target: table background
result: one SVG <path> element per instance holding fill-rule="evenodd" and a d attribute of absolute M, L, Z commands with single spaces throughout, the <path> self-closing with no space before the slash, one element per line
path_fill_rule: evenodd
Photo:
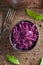
<path fill-rule="evenodd" d="M 11 23 L 9 27 L 9 32 L 8 30 L 4 33 L 3 34 L 1 39 L 0 40 L 0 65 L 14 65 L 12 63 L 8 62 L 6 58 L 6 54 L 10 54 L 15 56 L 19 59 L 20 63 L 20 65 L 39 65 L 41 57 L 43 57 L 43 21 L 36 21 L 31 18 L 28 16 L 27 15 L 25 12 L 25 10 L 18 10 L 15 16 L 14 15 L 14 19 Z M 10 32 L 13 26 L 18 22 L 22 20 L 26 19 L 24 20 L 30 20 L 31 21 L 35 24 L 36 24 L 37 27 L 39 32 L 39 38 L 37 43 L 35 47 L 31 50 L 27 52 L 19 52 L 13 49 L 10 43 L 9 38 Z M 33 0 L 35 1 L 31 3 L 30 6 L 27 7 L 38 12 L 41 14 L 43 14 L 43 8 L 39 8 L 42 6 L 38 4 L 40 3 L 39 0 Z M 36 6 L 37 4 L 37 8 Z M 41 1 L 42 0 L 40 0 L 40 1 Z"/>

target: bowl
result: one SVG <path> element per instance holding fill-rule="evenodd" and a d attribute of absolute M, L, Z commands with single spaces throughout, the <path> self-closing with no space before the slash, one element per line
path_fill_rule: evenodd
<path fill-rule="evenodd" d="M 38 30 L 35 24 L 30 21 L 26 20 L 23 20 L 21 21 L 14 25 L 14 26 L 10 34 L 10 42 L 13 48 L 20 51 L 28 51 L 34 48 L 38 40 L 39 35 Z"/>
<path fill-rule="evenodd" d="M 20 9 L 25 8 L 29 5 L 32 4 L 30 3 L 34 1 L 32 0 L 2 0 L 4 1 L 1 0 L 0 3 L 1 1 L 0 6 L 0 7 L 4 7 L 9 8 L 9 7 L 12 8 L 20 10 Z"/>

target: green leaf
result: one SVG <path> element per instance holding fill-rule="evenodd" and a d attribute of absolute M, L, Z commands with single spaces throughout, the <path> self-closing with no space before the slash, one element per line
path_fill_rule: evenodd
<path fill-rule="evenodd" d="M 43 59 L 42 57 L 40 65 L 43 65 Z"/>
<path fill-rule="evenodd" d="M 43 20 L 43 16 L 36 12 L 27 8 L 26 11 L 27 14 L 32 18 L 36 20 Z"/>
<path fill-rule="evenodd" d="M 15 57 L 11 55 L 6 55 L 6 56 L 8 60 L 9 61 L 14 64 L 19 64 L 19 60 Z"/>

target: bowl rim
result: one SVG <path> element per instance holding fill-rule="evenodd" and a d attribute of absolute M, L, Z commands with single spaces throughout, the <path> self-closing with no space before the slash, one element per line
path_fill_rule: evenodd
<path fill-rule="evenodd" d="M 39 31 L 37 27 L 37 25 L 32 22 L 28 20 L 22 20 L 20 21 L 14 25 L 11 31 L 10 36 L 10 43 L 13 48 L 18 51 L 21 52 L 21 51 L 24 52 L 32 50 L 36 45 L 38 41 L 39 37 L 39 32 L 38 32 L 38 36 L 35 44 L 34 47 L 29 50 L 23 50 L 25 51 L 21 50 L 20 50 L 13 45 L 11 39 L 11 34 L 14 27 L 16 25 L 23 21 L 25 21 L 30 22 L 36 26 L 37 30 Z"/>

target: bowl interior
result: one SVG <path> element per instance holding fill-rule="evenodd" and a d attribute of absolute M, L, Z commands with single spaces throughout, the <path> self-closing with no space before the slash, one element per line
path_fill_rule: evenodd
<path fill-rule="evenodd" d="M 23 20 L 21 21 L 15 25 L 14 26 L 10 35 L 10 38 L 11 44 L 13 47 L 14 48 L 18 50 L 25 51 L 32 50 L 30 49 L 34 48 L 37 42 L 39 35 L 38 30 L 36 26 L 36 25 L 31 22 L 26 20 Z"/>

